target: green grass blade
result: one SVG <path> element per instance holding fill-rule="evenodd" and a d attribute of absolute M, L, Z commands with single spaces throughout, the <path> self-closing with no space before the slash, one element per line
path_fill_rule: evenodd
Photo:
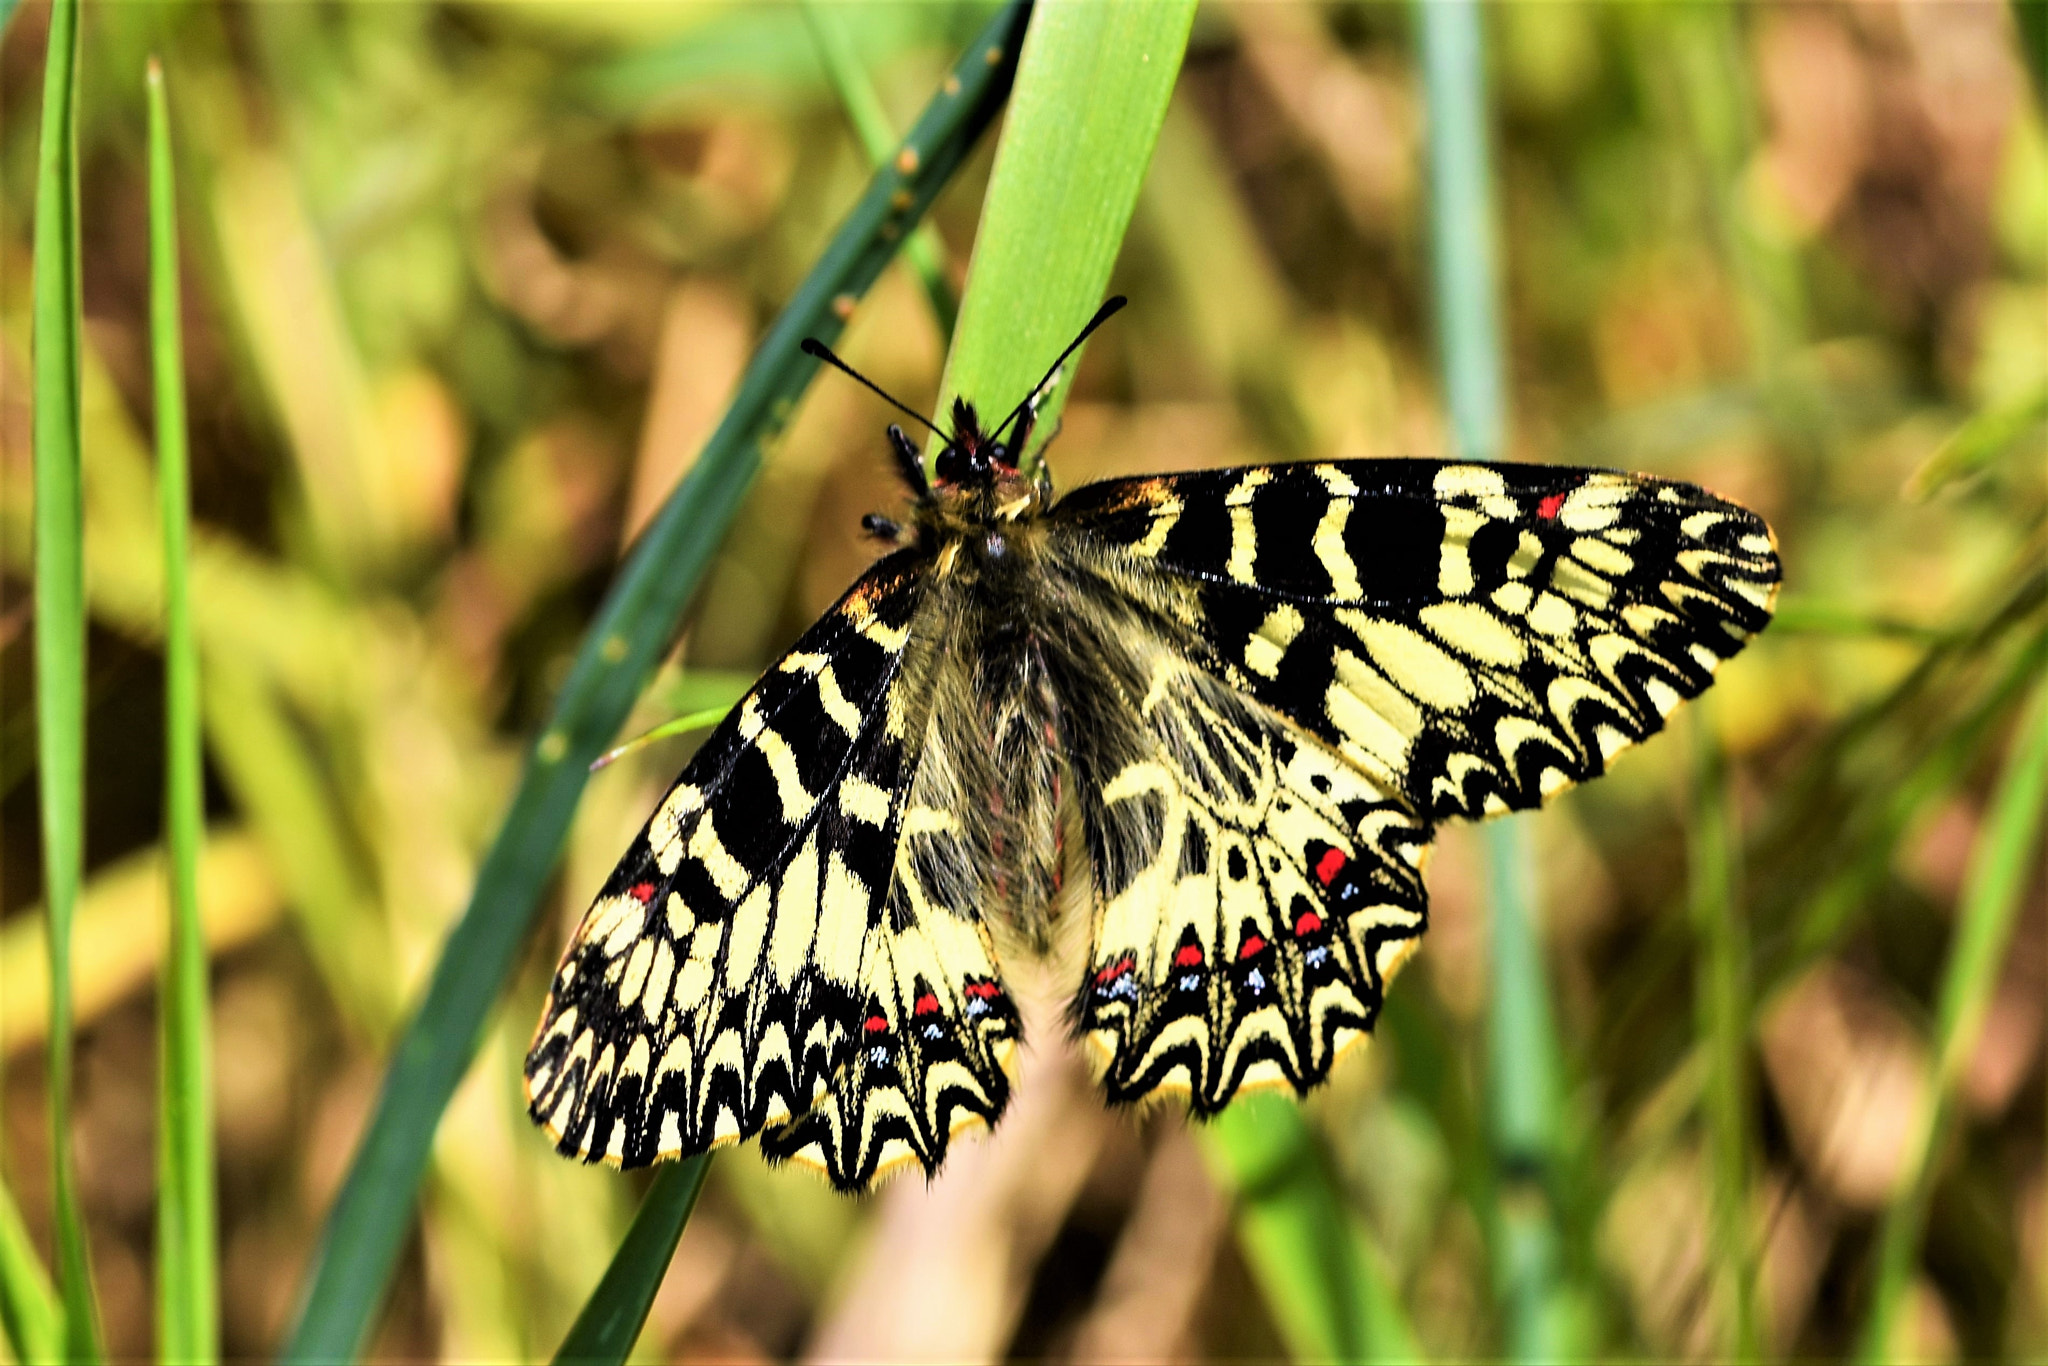
<path fill-rule="evenodd" d="M 1422 1360 L 1422 1353 L 1399 1300 L 1361 1230 L 1349 1215 L 1313 1129 L 1294 1100 L 1265 1094 L 1241 1098 L 1200 1131 L 1211 1164 L 1236 1194 L 1234 1217 L 1240 1246 L 1291 1357 L 1300 1361 L 1327 1360 L 1389 1362 Z"/>
<path fill-rule="evenodd" d="M 896 150 L 897 137 L 846 26 L 844 16 L 831 0 L 803 0 L 802 7 L 826 72 L 871 163 L 881 167 Z M 917 277 L 948 342 L 957 317 L 958 301 L 944 274 L 944 246 L 933 224 L 922 223 L 910 236 L 903 250 L 904 261 Z"/>
<path fill-rule="evenodd" d="M 60 1360 L 63 1348 L 63 1311 L 9 1190 L 0 1185 L 0 1323 L 16 1362 L 37 1363 Z"/>
<path fill-rule="evenodd" d="M 622 1363 L 634 1345 L 702 1187 L 709 1165 L 709 1154 L 701 1154 L 673 1166 L 665 1167 L 650 1187 L 626 1235 L 607 1270 L 555 1354 L 555 1363 Z"/>
<path fill-rule="evenodd" d="M 170 923 L 160 1006 L 157 1293 L 159 1357 L 165 1361 L 204 1362 L 219 1359 L 218 1335 L 207 952 L 199 902 L 197 869 L 204 835 L 198 653 L 191 615 L 189 560 L 189 488 L 174 179 L 162 65 L 153 58 L 147 72 L 151 325 L 161 529 L 165 563 L 165 813 Z"/>
<path fill-rule="evenodd" d="M 1746 1055 L 1751 1003 L 1746 973 L 1749 951 L 1736 899 L 1738 842 L 1732 831 L 1732 814 L 1725 763 L 1708 698 L 1697 703 L 1691 728 L 1695 750 L 1694 806 L 1688 826 L 1692 915 L 1700 948 L 1696 997 L 1700 1033 L 1710 1048 L 1705 1104 L 1711 1161 L 1713 1224 L 1710 1240 L 1715 1275 L 1732 1293 L 1734 1309 L 1732 1360 L 1747 1362 L 1758 1358 L 1754 1276 L 1748 1227 L 1750 1102 Z"/>
<path fill-rule="evenodd" d="M 448 940 L 417 1012 L 401 1035 L 373 1115 L 316 1253 L 284 1357 L 295 1362 L 349 1358 L 359 1349 L 405 1236 L 438 1119 L 472 1057 L 483 1022 L 513 965 L 588 775 L 588 764 L 612 739 L 650 675 L 761 462 L 763 447 L 787 422 L 818 365 L 798 350 L 805 335 L 834 339 L 844 326 L 834 304 L 863 294 L 998 111 L 1010 88 L 1028 6 L 1017 2 L 999 13 L 971 45 L 904 141 L 907 152 L 879 171 L 757 350 L 727 413 L 691 470 L 636 543 L 582 646 L 477 880 L 470 902 Z"/>
<path fill-rule="evenodd" d="M 1183 56 L 1194 7 L 1184 0 L 1169 3 L 1049 6 L 1034 19 L 1021 61 L 1018 81 L 986 197 L 937 411 L 944 412 L 956 394 L 976 402 L 997 417 L 1019 401 L 1101 303 L 1142 183 Z M 1063 384 L 1041 410 L 1039 432 L 1050 433 L 1065 395 Z"/>
<path fill-rule="evenodd" d="M 2038 434 L 2048 419 L 2048 380 L 2030 391 L 1975 413 L 1949 436 L 1909 478 L 1904 489 L 1908 498 L 1924 500 L 1954 482 L 1979 473 L 2013 450 L 2041 450 Z"/>
<path fill-rule="evenodd" d="M 1548 1360 L 1567 1354 L 1555 1310 L 1560 1248 L 1551 1186 L 1559 1144 L 1558 1050 L 1541 947 L 1534 925 L 1535 897 L 1521 823 L 1500 822 L 1486 830 L 1492 952 L 1487 1034 L 1489 1114 L 1500 1191 L 1495 1223 L 1496 1292 L 1505 1315 L 1505 1351 L 1517 1361 Z M 1431 0 L 1417 5 L 1427 122 L 1430 219 L 1439 351 L 1447 407 L 1458 453 L 1470 459 L 1498 459 L 1506 453 L 1506 389 L 1500 329 L 1481 17 L 1475 0 Z"/>
<path fill-rule="evenodd" d="M 1877 1271 L 1857 1357 L 1871 1364 L 1890 1359 L 1895 1321 L 1914 1271 L 1941 1153 L 1954 1120 L 1955 1092 L 1965 1066 L 1975 1051 L 2010 942 L 2022 895 L 2035 870 L 2033 856 L 2048 799 L 2048 684 L 2036 688 L 1974 847 L 1960 904 L 1956 935 L 1944 973 L 1937 1007 L 1934 1086 L 1908 1152 L 1913 1154 L 1909 1177 L 1887 1210 L 1880 1235 Z"/>
<path fill-rule="evenodd" d="M 76 87 L 79 64 L 78 6 L 74 0 L 53 0 L 50 13 L 34 218 L 33 300 L 34 638 L 41 813 L 51 976 L 48 1099 L 52 1128 L 52 1193 L 56 1230 L 56 1277 L 65 1310 L 65 1356 L 96 1361 L 101 1355 L 83 1215 L 77 1199 L 70 1154 L 72 1072 L 71 929 L 82 874 L 85 652 L 81 467 L 81 312 Z"/>
<path fill-rule="evenodd" d="M 1495 1226 L 1495 1292 L 1505 1316 L 1505 1353 L 1516 1361 L 1553 1360 L 1568 1352 L 1559 1321 L 1559 1240 L 1552 1188 L 1560 1152 L 1559 1051 L 1536 921 L 1536 891 L 1530 872 L 1524 823 L 1501 821 L 1485 830 L 1492 988 L 1487 1003 L 1487 1101 L 1499 1190 Z M 1430 250 L 1436 278 L 1436 325 L 1446 407 L 1459 456 L 1493 462 L 1507 453 L 1507 383 L 1497 308 L 1499 271 L 1493 246 L 1493 194 L 1481 12 L 1475 0 L 1434 0 L 1415 6 L 1430 143 Z"/>

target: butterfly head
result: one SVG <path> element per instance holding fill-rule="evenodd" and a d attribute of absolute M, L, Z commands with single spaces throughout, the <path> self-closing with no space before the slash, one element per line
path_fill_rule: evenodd
<path fill-rule="evenodd" d="M 805 338 L 800 349 L 807 355 L 835 367 L 944 440 L 928 481 L 920 452 L 900 426 L 890 425 L 888 434 L 899 473 L 919 504 L 929 508 L 940 495 L 971 495 L 976 503 L 986 502 L 981 496 L 1021 482 L 1019 454 L 1027 449 L 1040 408 L 1060 380 L 1066 362 L 1094 330 L 1127 303 L 1122 295 L 1105 302 L 1026 397 L 994 428 L 985 432 L 974 405 L 956 396 L 950 413 L 954 430 L 949 432 L 892 396 L 842 360 L 817 338 Z M 868 530 L 886 540 L 895 538 L 894 524 L 883 518 L 869 518 Z M 1049 494 L 1049 484 L 1042 479 L 1031 487 L 1042 494 Z"/>
<path fill-rule="evenodd" d="M 972 404 L 963 399 L 955 398 L 951 414 L 954 432 L 934 462 L 934 488 L 943 491 L 979 491 L 1018 476 L 1018 467 L 1010 447 L 982 430 L 980 420 Z"/>

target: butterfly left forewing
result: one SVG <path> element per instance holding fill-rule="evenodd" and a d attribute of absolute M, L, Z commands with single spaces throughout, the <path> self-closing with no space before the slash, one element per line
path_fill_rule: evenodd
<path fill-rule="evenodd" d="M 896 883 L 912 854 L 930 841 L 912 797 L 931 709 L 927 700 L 939 649 L 919 558 L 906 552 L 879 563 L 767 673 L 685 769 L 579 926 L 561 964 L 525 1066 L 530 1110 L 566 1154 L 628 1166 L 700 1152 L 824 1113 L 857 1115 L 852 1148 L 841 1150 L 836 1131 L 797 1148 L 844 1186 L 860 1187 L 881 1168 L 888 1132 L 869 1118 L 888 1109 L 888 1084 L 918 1105 L 909 1127 L 911 1155 L 936 1162 L 961 1107 L 991 1123 L 1007 1094 L 997 1052 L 1012 1024 L 980 924 L 969 904 L 964 925 L 925 929 Z M 877 1017 L 909 1030 L 928 994 L 925 1027 L 939 1026 L 951 1048 L 908 1053 L 893 1082 L 859 1063 Z"/>

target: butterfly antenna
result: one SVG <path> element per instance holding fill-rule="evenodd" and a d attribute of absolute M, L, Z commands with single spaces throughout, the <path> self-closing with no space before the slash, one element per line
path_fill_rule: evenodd
<path fill-rule="evenodd" d="M 996 440 L 1028 409 L 1033 409 L 1068 359 L 1088 338 L 1098 328 L 1129 302 L 1125 296 L 1118 295 L 1107 299 L 1048 370 L 1041 380 L 991 434 L 990 441 Z"/>
<path fill-rule="evenodd" d="M 830 364 L 883 399 L 901 412 L 924 426 L 950 444 L 957 444 L 957 440 L 926 417 L 918 413 L 888 393 L 837 356 L 831 349 L 815 338 L 805 337 L 801 344 L 801 350 L 806 354 Z"/>

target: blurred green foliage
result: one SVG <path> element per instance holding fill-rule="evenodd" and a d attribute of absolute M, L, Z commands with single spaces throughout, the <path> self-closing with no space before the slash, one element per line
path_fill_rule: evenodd
<path fill-rule="evenodd" d="M 2048 1184 L 2043 1131 L 2048 929 L 2037 829 L 2011 828 L 2014 736 L 2047 652 L 2048 139 L 2013 15 L 2002 6 L 1860 3 L 1483 8 L 1509 457 L 1624 465 L 1702 481 L 1765 512 L 1787 557 L 1785 615 L 1677 730 L 1521 829 L 1560 1056 L 1548 1199 L 1572 1333 L 1603 1355 L 1833 1357 L 1865 1335 L 1882 1264 L 1902 1264 L 1882 1355 L 2029 1357 L 2048 1351 Z M 127 873 L 161 839 L 163 567 L 151 435 L 144 58 L 164 59 L 178 159 L 193 501 L 191 613 L 203 665 L 210 848 L 201 875 L 215 991 L 223 1350 L 274 1352 L 405 1014 L 421 993 L 621 556 L 710 439 L 764 330 L 814 267 L 872 168 L 799 7 L 696 4 L 216 4 L 85 6 L 80 81 L 87 760 L 74 1145 L 109 1353 L 150 1350 L 152 965 L 119 931 L 162 885 Z M 1480 839 L 1449 831 L 1432 865 L 1433 937 L 1392 995 L 1379 1042 L 1311 1101 L 1271 1198 L 1206 1166 L 1177 1117 L 1106 1117 L 1046 1026 L 1003 1132 L 957 1153 L 946 1178 L 855 1205 L 743 1153 L 715 1163 L 637 1349 L 646 1357 L 1270 1355 L 1393 1320 L 1430 1357 L 1491 1356 L 1508 1346 L 1491 1213 L 1504 1198 L 1486 1117 L 1490 936 Z M 1092 343 L 1050 460 L 1059 481 L 1255 460 L 1449 450 L 1429 272 L 1419 34 L 1409 5 L 1249 3 L 1203 8 L 1111 286 L 1134 305 Z M 517 973 L 440 1125 L 373 1355 L 509 1360 L 553 1352 L 625 1232 L 642 1181 L 560 1162 L 524 1119 L 516 1068 L 561 938 L 691 744 L 684 736 L 641 749 L 590 780 Z M 893 504 L 877 403 L 847 384 L 820 384 L 787 415 L 668 659 L 623 734 L 727 699 L 865 563 L 857 516 Z M 32 669 L 29 282 L 47 3 L 24 0 L 0 38 L 0 968 L 43 951 Z M 991 8 L 863 1 L 833 11 L 889 122 L 906 129 Z M 44 1014 L 7 1007 L 0 1173 L 27 1237 L 0 1226 L 0 1274 L 53 1247 Z M 849 317 L 842 352 L 911 402 L 938 389 L 946 342 L 923 284 L 893 267 Z M 1279 1212 L 1357 1266 L 1355 1318 L 1309 1329 L 1238 1210 Z M 993 156 L 985 142 L 932 211 L 946 280 L 962 283 Z M 1978 931 L 1988 878 L 2011 899 L 2005 950 Z M 1314 1172 L 1338 1209 L 1289 1194 Z M 1924 1229 L 1885 1259 L 1881 1228 Z M 1019 336 L 1072 325 L 1027 312 Z"/>

